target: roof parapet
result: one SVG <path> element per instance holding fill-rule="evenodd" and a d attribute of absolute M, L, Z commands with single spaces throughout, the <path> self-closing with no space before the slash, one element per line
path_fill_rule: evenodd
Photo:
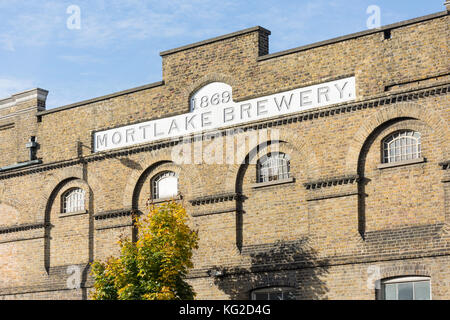
<path fill-rule="evenodd" d="M 249 33 L 258 31 L 270 36 L 271 32 L 270 31 L 260 26 L 256 26 L 249 28 L 245 29 L 235 32 L 216 37 L 208 39 L 203 41 L 197 42 L 176 48 L 160 52 L 160 56 L 165 56 L 182 51 L 209 44 L 231 38 L 243 35 Z"/>
<path fill-rule="evenodd" d="M 40 88 L 35 88 L 14 94 L 7 98 L 0 100 L 0 110 L 7 108 L 10 108 L 16 106 L 21 103 L 33 100 L 36 100 L 37 102 L 38 109 L 45 110 L 45 104 L 48 93 L 48 91 Z"/>

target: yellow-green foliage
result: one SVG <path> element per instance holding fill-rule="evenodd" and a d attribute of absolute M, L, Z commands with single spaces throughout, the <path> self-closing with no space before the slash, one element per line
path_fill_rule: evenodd
<path fill-rule="evenodd" d="M 188 217 L 184 208 L 179 204 L 173 201 L 157 206 L 153 206 L 148 215 L 135 220 L 138 231 L 138 239 L 135 243 L 128 239 L 121 239 L 119 243 L 121 247 L 121 255 L 117 258 L 110 257 L 106 262 L 95 261 L 92 265 L 91 274 L 95 280 L 94 291 L 91 298 L 95 300 L 159 300 L 182 299 L 193 299 L 195 294 L 192 288 L 185 280 L 188 269 L 193 267 L 192 260 L 193 249 L 198 248 L 198 233 L 191 230 L 187 224 Z"/>

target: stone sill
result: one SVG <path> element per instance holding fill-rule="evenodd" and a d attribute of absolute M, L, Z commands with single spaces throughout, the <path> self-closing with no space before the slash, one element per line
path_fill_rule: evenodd
<path fill-rule="evenodd" d="M 179 195 L 174 197 L 169 197 L 157 199 L 151 199 L 149 202 L 149 204 L 157 204 L 165 202 L 169 202 L 173 200 L 174 201 L 181 200 L 183 196 Z"/>
<path fill-rule="evenodd" d="M 83 211 L 72 212 L 68 213 L 60 213 L 59 218 L 63 218 L 68 217 L 80 215 L 87 214 L 88 212 L 87 210 L 83 210 Z"/>
<path fill-rule="evenodd" d="M 272 186 L 277 185 L 285 184 L 290 183 L 294 183 L 295 181 L 296 180 L 292 177 L 289 178 L 280 180 L 275 180 L 273 181 L 256 183 L 252 184 L 252 188 L 256 189 L 259 188 Z"/>
<path fill-rule="evenodd" d="M 422 163 L 426 162 L 426 158 L 421 157 L 421 158 L 414 159 L 401 161 L 390 163 L 383 163 L 378 165 L 377 168 L 381 170 L 382 169 L 390 168 L 395 167 L 408 165 Z"/>

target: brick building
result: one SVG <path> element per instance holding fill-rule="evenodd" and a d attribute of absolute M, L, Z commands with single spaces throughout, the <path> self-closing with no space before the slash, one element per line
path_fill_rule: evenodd
<path fill-rule="evenodd" d="M 442 12 L 276 53 L 268 54 L 270 31 L 258 26 L 161 53 L 163 81 L 46 111 L 46 90 L 34 89 L 0 100 L 0 293 L 2 299 L 86 299 L 92 282 L 87 273 L 89 262 L 118 253 L 117 240 L 120 235 L 133 235 L 131 213 L 145 211 L 148 197 L 159 203 L 173 197 L 186 206 L 192 226 L 199 231 L 200 243 L 195 255 L 195 266 L 189 277 L 199 299 L 295 298 L 300 299 L 374 299 L 379 298 L 450 299 L 450 119 L 449 12 Z"/>

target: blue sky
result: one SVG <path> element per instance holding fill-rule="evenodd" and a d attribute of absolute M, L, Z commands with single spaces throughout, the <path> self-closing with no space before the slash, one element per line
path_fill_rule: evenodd
<path fill-rule="evenodd" d="M 445 10 L 442 0 L 379 0 L 328 0 L 286 1 L 251 0 L 243 1 L 225 0 L 219 1 L 205 0 L 129 1 L 105 0 L 71 1 L 0 0 L 0 99 L 30 88 L 39 87 L 50 91 L 47 101 L 48 109 L 162 80 L 161 58 L 159 52 L 258 25 L 271 30 L 270 49 L 271 53 L 367 29 L 366 22 L 369 16 L 366 12 L 368 5 L 378 5 L 381 11 L 381 26 Z M 67 29 L 67 21 L 71 15 L 67 13 L 67 8 L 73 4 L 80 8 L 80 29 Z"/>

